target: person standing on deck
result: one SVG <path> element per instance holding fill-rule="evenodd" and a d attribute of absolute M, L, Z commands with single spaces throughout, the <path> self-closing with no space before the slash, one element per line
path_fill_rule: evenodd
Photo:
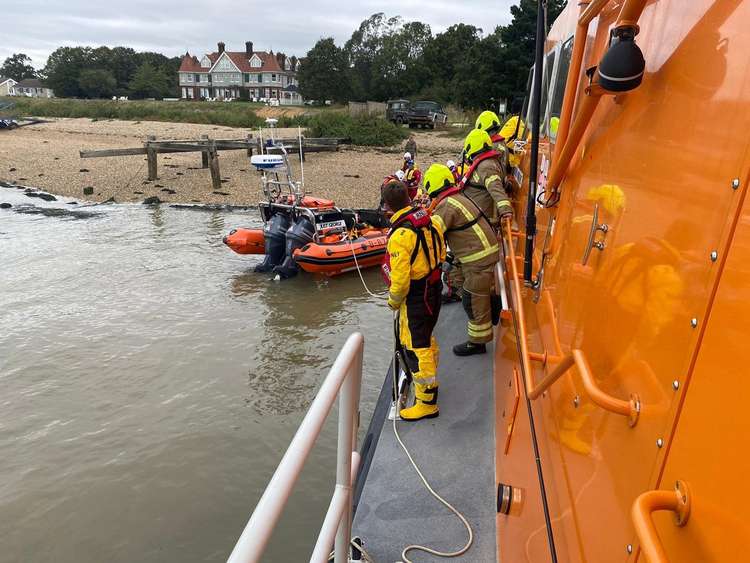
<path fill-rule="evenodd" d="M 474 129 L 467 136 L 464 143 L 464 157 L 468 166 L 459 185 L 464 190 L 464 195 L 479 207 L 492 226 L 497 229 L 502 218 L 512 218 L 513 210 L 510 199 L 504 185 L 505 172 L 500 154 L 494 148 L 489 134 L 485 130 Z"/>
<path fill-rule="evenodd" d="M 495 287 L 494 269 L 501 255 L 495 232 L 482 211 L 457 188 L 453 173 L 446 165 L 434 164 L 425 172 L 424 187 L 433 202 L 431 206 L 433 217 L 451 250 L 462 265 L 464 280 L 462 290 L 462 302 L 469 319 L 467 326 L 468 340 L 453 347 L 454 355 L 463 356 L 486 353 L 486 343 L 493 339 L 493 310 L 499 312 Z"/>
<path fill-rule="evenodd" d="M 441 264 L 445 258 L 445 246 L 443 237 L 434 221 L 425 209 L 411 206 L 406 186 L 400 181 L 391 181 L 383 187 L 383 195 L 386 206 L 394 212 L 391 218 L 391 229 L 388 235 L 387 252 L 383 268 L 384 275 L 389 282 L 388 306 L 398 313 L 398 349 L 414 383 L 415 401 L 413 406 L 400 410 L 402 420 L 412 421 L 439 416 L 438 395 L 437 368 L 439 351 L 436 339 L 432 334 L 438 318 L 441 304 Z"/>

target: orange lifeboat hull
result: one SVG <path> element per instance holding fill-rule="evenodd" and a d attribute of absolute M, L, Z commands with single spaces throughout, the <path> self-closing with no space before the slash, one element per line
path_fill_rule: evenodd
<path fill-rule="evenodd" d="M 377 229 L 368 232 L 353 240 L 335 241 L 308 244 L 294 252 L 295 262 L 303 271 L 330 276 L 335 276 L 356 269 L 358 265 L 360 269 L 381 265 L 386 251 L 387 240 L 386 231 Z"/>
<path fill-rule="evenodd" d="M 263 229 L 249 229 L 239 228 L 231 230 L 228 235 L 223 238 L 223 242 L 235 252 L 239 254 L 265 254 L 265 239 Z"/>

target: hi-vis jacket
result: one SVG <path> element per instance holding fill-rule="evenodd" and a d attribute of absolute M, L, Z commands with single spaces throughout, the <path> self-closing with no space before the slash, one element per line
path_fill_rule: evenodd
<path fill-rule="evenodd" d="M 446 252 L 444 241 L 439 226 L 432 217 L 431 222 L 435 228 L 432 234 L 429 228 L 422 228 L 427 248 L 423 249 L 418 246 L 418 235 L 414 230 L 404 227 L 397 227 L 388 238 L 387 251 L 390 257 L 390 300 L 395 303 L 402 303 L 409 292 L 412 281 L 426 279 L 445 259 Z M 391 218 L 391 223 L 395 224 L 403 216 L 413 211 L 413 207 L 406 207 L 395 213 Z"/>
<path fill-rule="evenodd" d="M 462 193 L 457 191 L 447 195 L 439 200 L 433 211 L 433 219 L 437 224 L 453 252 L 462 264 L 474 264 L 481 266 L 494 264 L 499 258 L 499 245 L 494 231 L 478 206 Z"/>
<path fill-rule="evenodd" d="M 493 225 L 499 223 L 499 217 L 506 213 L 512 213 L 512 206 L 504 184 L 505 170 L 496 152 L 493 156 L 483 158 L 484 155 L 480 155 L 478 164 L 470 168 L 463 180 L 466 195 L 480 207 Z"/>

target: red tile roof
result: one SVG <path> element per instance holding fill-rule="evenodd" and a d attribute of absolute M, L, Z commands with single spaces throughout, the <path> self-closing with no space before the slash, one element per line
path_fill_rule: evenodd
<path fill-rule="evenodd" d="M 246 52 L 235 52 L 225 51 L 225 52 L 242 73 L 263 72 L 282 72 L 275 54 L 261 51 L 252 53 L 261 59 L 262 67 L 251 67 Z M 209 70 L 200 66 L 200 61 L 194 56 L 190 56 L 188 52 L 183 58 L 179 70 L 181 72 L 206 72 Z M 220 55 L 218 52 L 213 52 L 206 55 L 212 63 L 212 65 L 216 63 Z"/>
<path fill-rule="evenodd" d="M 183 57 L 179 70 L 181 72 L 200 72 L 204 70 L 200 65 L 200 61 L 195 56 L 191 56 L 188 51 Z"/>

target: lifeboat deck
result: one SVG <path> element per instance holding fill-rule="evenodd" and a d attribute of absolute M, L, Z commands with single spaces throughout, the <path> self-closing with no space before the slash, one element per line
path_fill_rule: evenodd
<path fill-rule="evenodd" d="M 493 349 L 488 345 L 488 354 L 459 359 L 450 348 L 465 339 L 466 316 L 460 303 L 442 307 L 436 334 L 441 350 L 439 371 L 440 393 L 439 398 L 440 414 L 438 418 L 414 423 L 398 422 L 399 433 L 425 476 L 436 491 L 457 508 L 470 522 L 474 535 L 473 545 L 465 555 L 450 561 L 496 562 L 495 440 L 494 403 L 492 368 Z M 465 527 L 456 516 L 428 493 L 395 438 L 391 422 L 387 418 L 392 383 L 390 372 L 387 377 L 363 447 L 363 466 L 355 497 L 356 512 L 352 532 L 363 539 L 365 548 L 376 561 L 392 562 L 401 560 L 401 550 L 409 544 L 421 544 L 444 552 L 461 549 L 467 539 Z M 423 552 L 411 551 L 408 556 L 415 561 L 431 561 L 438 558 Z"/>

